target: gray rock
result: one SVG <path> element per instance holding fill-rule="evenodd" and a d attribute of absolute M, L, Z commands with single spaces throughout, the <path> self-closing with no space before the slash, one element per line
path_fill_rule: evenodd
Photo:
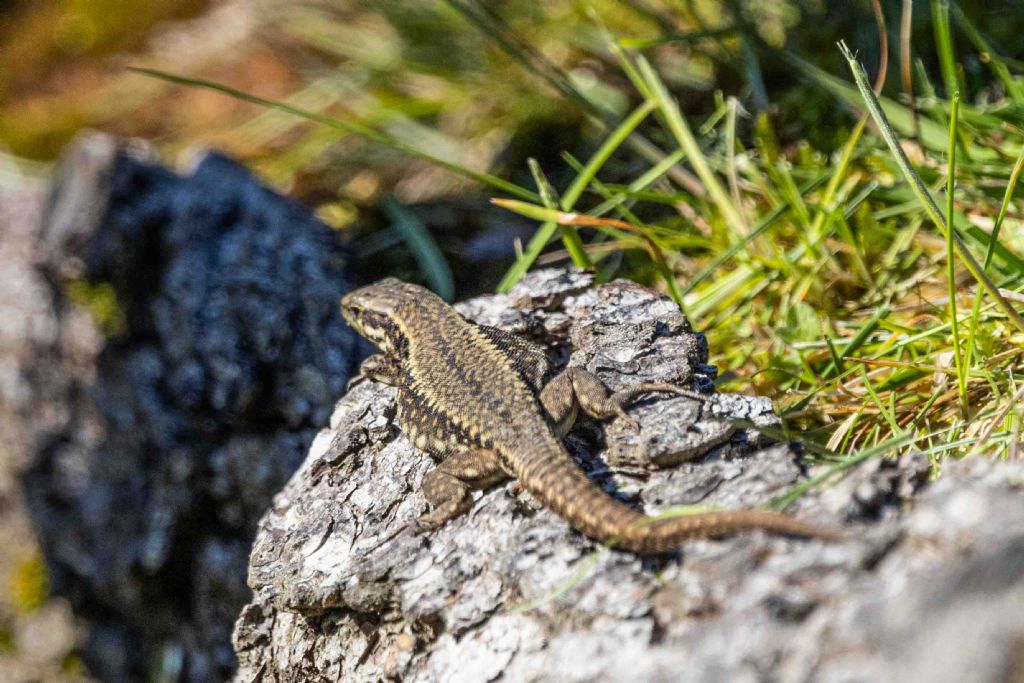
<path fill-rule="evenodd" d="M 837 484 L 809 492 L 791 510 L 800 517 L 849 529 L 849 539 L 834 543 L 773 537 L 762 533 L 689 543 L 676 556 L 644 559 L 625 552 L 604 551 L 506 485 L 480 494 L 473 511 L 426 536 L 411 536 L 403 529 L 427 507 L 417 484 L 434 463 L 395 429 L 393 390 L 365 381 L 339 400 L 329 428 L 318 435 L 306 459 L 261 521 L 248 572 L 255 600 L 243 610 L 234 630 L 240 681 L 371 680 L 452 681 L 997 681 L 1021 667 L 1021 592 L 1024 588 L 1024 470 L 1019 463 L 955 462 L 945 465 L 939 483 L 928 485 L 929 462 L 923 457 L 870 461 Z M 754 397 L 718 394 L 704 405 L 681 397 L 649 398 L 629 411 L 642 425 L 639 434 L 612 420 L 603 430 L 583 424 L 566 440 L 569 448 L 596 481 L 653 514 L 674 505 L 759 506 L 808 476 L 796 451 L 729 423 L 778 424 L 767 401 Z M 574 344 L 569 363 L 594 369 L 613 388 L 641 381 L 707 381 L 706 345 L 669 301 L 633 284 L 617 282 L 589 290 L 586 274 L 544 270 L 529 277 L 510 295 L 479 298 L 459 306 L 471 318 L 526 334 L 556 350 Z"/>

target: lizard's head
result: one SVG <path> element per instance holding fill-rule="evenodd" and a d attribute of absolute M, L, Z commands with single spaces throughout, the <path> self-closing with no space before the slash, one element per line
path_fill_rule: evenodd
<path fill-rule="evenodd" d="M 436 296 L 424 288 L 417 285 L 406 283 L 394 278 L 387 278 L 357 289 L 344 296 L 341 301 L 341 312 L 348 324 L 360 334 L 385 352 L 393 352 L 402 347 L 404 336 L 404 322 L 417 306 Z"/>

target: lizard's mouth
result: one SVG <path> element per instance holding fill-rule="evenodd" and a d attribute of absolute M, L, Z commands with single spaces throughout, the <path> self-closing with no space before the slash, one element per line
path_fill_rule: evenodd
<path fill-rule="evenodd" d="M 343 304 L 341 310 L 343 317 L 350 326 L 362 336 L 383 349 L 388 345 L 388 329 L 390 322 L 386 316 L 353 306 Z"/>

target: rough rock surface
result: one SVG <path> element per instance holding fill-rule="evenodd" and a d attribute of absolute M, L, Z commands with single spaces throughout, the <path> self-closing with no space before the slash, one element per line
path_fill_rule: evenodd
<path fill-rule="evenodd" d="M 928 485 L 929 463 L 924 457 L 870 462 L 836 485 L 810 491 L 790 509 L 795 515 L 850 529 L 849 541 L 832 543 L 772 537 L 762 533 L 689 543 L 674 557 L 641 559 L 629 553 L 600 550 L 553 514 L 516 495 L 512 484 L 482 493 L 471 513 L 426 536 L 410 536 L 401 530 L 427 507 L 417 484 L 434 463 L 395 429 L 393 389 L 365 381 L 339 400 L 329 427 L 318 435 L 307 458 L 261 522 L 248 570 L 255 601 L 244 609 L 234 630 L 240 681 L 378 680 L 445 681 L 988 681 L 1021 680 L 1024 630 L 1024 467 L 978 460 L 947 464 L 939 483 Z M 570 450 L 597 481 L 652 513 L 679 504 L 737 507 L 761 505 L 806 477 L 797 453 L 785 445 L 767 445 L 754 431 L 729 427 L 727 418 L 764 425 L 776 420 L 766 399 L 721 394 L 703 406 L 680 396 L 647 400 L 630 411 L 641 423 L 639 434 L 613 421 L 604 431 L 584 425 L 566 439 Z M 531 336 L 559 350 L 574 347 L 569 363 L 588 366 L 613 387 L 646 380 L 709 382 L 705 345 L 670 302 L 634 285 L 618 282 L 589 290 L 587 276 L 546 271 L 528 277 L 512 294 L 468 301 L 460 309 L 473 319 Z M 682 464 L 654 469 L 639 456 L 646 451 L 654 464 Z"/>
<path fill-rule="evenodd" d="M 53 586 L 89 624 L 84 657 L 92 673 L 107 680 L 216 680 L 231 677 L 236 666 L 229 638 L 234 617 L 249 598 L 244 572 L 256 522 L 306 453 L 361 355 L 361 344 L 338 314 L 338 299 L 347 289 L 343 268 L 345 257 L 328 230 L 302 207 L 266 189 L 241 166 L 218 154 L 205 154 L 189 175 L 180 176 L 105 136 L 89 136 L 72 149 L 64 163 L 36 239 L 35 261 L 45 288 L 47 335 L 33 341 L 16 370 L 28 391 L 16 417 L 35 432 L 23 478 L 25 496 L 41 540 Z"/>

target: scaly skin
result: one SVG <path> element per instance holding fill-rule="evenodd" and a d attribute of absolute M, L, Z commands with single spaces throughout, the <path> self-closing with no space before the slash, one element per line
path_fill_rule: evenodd
<path fill-rule="evenodd" d="M 753 510 L 721 511 L 658 519 L 644 516 L 603 492 L 575 464 L 561 442 L 580 410 L 599 420 L 618 415 L 632 422 L 622 406 L 643 393 L 661 391 L 705 399 L 702 395 L 669 384 L 642 384 L 611 395 L 595 375 L 572 367 L 549 380 L 552 368 L 542 348 L 506 332 L 468 322 L 440 298 L 421 287 L 389 278 L 354 291 L 342 299 L 342 313 L 351 326 L 382 350 L 363 363 L 362 375 L 398 387 L 398 424 L 417 446 L 444 458 L 424 479 L 423 490 L 434 509 L 419 519 L 420 529 L 433 529 L 470 509 L 473 491 L 513 477 L 540 502 L 566 519 L 575 529 L 603 543 L 615 538 L 615 547 L 645 554 L 671 550 L 686 540 L 754 529 L 794 535 L 832 538 L 837 534 L 778 513 Z"/>

